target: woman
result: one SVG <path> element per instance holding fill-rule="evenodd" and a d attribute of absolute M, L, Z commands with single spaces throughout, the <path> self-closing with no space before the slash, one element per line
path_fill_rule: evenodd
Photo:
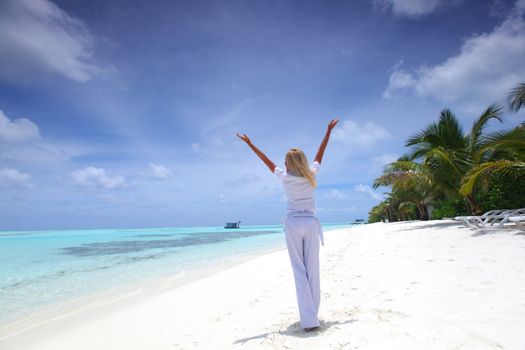
<path fill-rule="evenodd" d="M 316 185 L 315 177 L 318 171 L 332 130 L 338 123 L 338 119 L 334 119 L 329 124 L 325 135 L 319 148 L 312 166 L 309 166 L 306 156 L 300 149 L 294 148 L 290 149 L 286 155 L 285 160 L 286 170 L 279 168 L 261 151 L 252 143 L 248 136 L 237 133 L 237 136 L 245 142 L 266 165 L 269 169 L 281 179 L 287 199 L 287 216 L 284 223 L 287 247 L 294 275 L 300 318 L 301 327 L 309 332 L 319 328 L 318 312 L 320 301 L 319 248 L 319 241 L 324 244 L 322 230 L 315 213 L 315 203 L 314 192 Z"/>

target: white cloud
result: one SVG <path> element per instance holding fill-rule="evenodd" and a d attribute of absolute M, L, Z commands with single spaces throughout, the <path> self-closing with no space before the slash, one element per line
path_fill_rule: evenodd
<path fill-rule="evenodd" d="M 20 165 L 26 168 L 29 166 L 33 168 L 38 166 L 39 170 L 50 169 L 55 169 L 61 166 L 71 158 L 89 153 L 99 152 L 99 149 L 94 149 L 92 145 L 79 143 L 79 141 L 47 140 L 40 135 L 39 128 L 34 122 L 26 118 L 10 119 L 0 111 L 0 166 L 3 163 L 15 167 Z"/>
<path fill-rule="evenodd" d="M 25 118 L 14 119 L 11 121 L 0 109 L 0 141 L 24 141 L 39 138 L 39 130 L 36 124 L 29 120 Z"/>
<path fill-rule="evenodd" d="M 92 37 L 88 30 L 83 22 L 70 16 L 56 5 L 48 0 L 7 0 L 0 3 L 0 70 L 0 79 L 5 79 L 12 82 L 25 81 L 35 72 L 56 72 L 70 79 L 80 82 L 86 82 L 100 69 L 91 62 L 92 54 Z"/>
<path fill-rule="evenodd" d="M 16 169 L 8 168 L 0 168 L 0 187 L 7 188 L 20 187 L 31 188 L 35 186 L 31 182 L 31 175 L 21 172 Z"/>
<path fill-rule="evenodd" d="M 428 14 L 434 11 L 440 4 L 442 0 L 376 0 L 374 5 L 387 9 L 391 8 L 393 13 L 397 15 L 402 15 L 412 17 L 416 17 Z"/>
<path fill-rule="evenodd" d="M 411 73 L 407 72 L 400 68 L 397 69 L 390 75 L 388 88 L 383 92 L 383 97 L 390 98 L 394 92 L 399 91 L 403 91 L 408 90 L 412 88 L 418 83 Z"/>
<path fill-rule="evenodd" d="M 390 136 L 387 130 L 381 126 L 375 123 L 370 121 L 363 123 L 359 123 L 352 120 L 344 120 L 341 125 L 334 130 L 332 136 L 333 140 L 338 141 L 349 147 L 360 148 L 369 148 L 375 144 L 376 142 L 384 139 Z"/>
<path fill-rule="evenodd" d="M 502 100 L 510 89 L 523 79 L 525 75 L 525 22 L 523 16 L 525 9 L 525 1 L 515 2 L 515 11 L 490 33 L 474 35 L 464 41 L 458 54 L 437 65 L 429 67 L 421 66 L 412 72 L 398 68 L 391 74 L 388 87 L 383 94 L 387 98 L 392 96 L 395 92 L 412 91 L 422 97 L 431 97 L 450 104 L 457 103 L 462 108 L 469 111 L 478 111 L 491 103 Z"/>
<path fill-rule="evenodd" d="M 75 170 L 71 173 L 74 183 L 79 186 L 84 187 L 96 187 L 108 189 L 114 189 L 125 186 L 125 178 L 119 175 L 113 176 L 108 176 L 104 168 L 86 167 L 87 168 Z"/>
<path fill-rule="evenodd" d="M 149 164 L 150 170 L 150 175 L 155 178 L 158 179 L 166 179 L 172 176 L 172 174 L 170 170 L 164 166 L 159 164 L 151 163 Z"/>
<path fill-rule="evenodd" d="M 343 192 L 339 190 L 335 189 L 330 189 L 329 191 L 325 193 L 325 196 L 330 199 L 333 199 L 338 200 L 346 198 L 346 194 Z"/>
<path fill-rule="evenodd" d="M 376 193 L 369 185 L 361 184 L 357 184 L 354 188 L 355 191 L 360 192 L 365 194 L 371 198 L 375 200 L 382 200 L 384 199 L 384 195 Z"/>

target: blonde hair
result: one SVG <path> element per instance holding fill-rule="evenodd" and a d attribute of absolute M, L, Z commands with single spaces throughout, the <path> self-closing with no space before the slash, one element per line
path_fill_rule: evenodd
<path fill-rule="evenodd" d="M 305 177 L 312 186 L 312 187 L 316 187 L 315 173 L 310 169 L 307 158 L 303 151 L 297 148 L 291 148 L 287 153 L 285 159 L 285 163 L 288 170 L 291 174 L 296 176 Z"/>

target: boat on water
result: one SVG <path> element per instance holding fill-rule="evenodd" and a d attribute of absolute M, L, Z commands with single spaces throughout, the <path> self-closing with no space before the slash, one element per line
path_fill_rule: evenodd
<path fill-rule="evenodd" d="M 226 229 L 233 229 L 240 228 L 240 225 L 241 221 L 236 221 L 238 222 L 227 222 L 224 227 Z"/>

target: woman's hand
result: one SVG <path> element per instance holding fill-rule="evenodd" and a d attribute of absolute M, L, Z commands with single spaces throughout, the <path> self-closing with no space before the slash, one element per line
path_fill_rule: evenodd
<path fill-rule="evenodd" d="M 236 133 L 237 137 L 238 137 L 248 145 L 258 157 L 262 160 L 272 173 L 275 171 L 276 165 L 261 151 L 254 145 L 252 143 L 248 136 L 245 134 Z"/>
<path fill-rule="evenodd" d="M 336 119 L 332 119 L 328 126 L 328 131 L 330 131 L 331 132 L 334 127 L 338 124 L 339 120 L 339 118 L 334 118 Z"/>
<path fill-rule="evenodd" d="M 336 118 L 332 119 L 328 125 L 327 130 L 323 139 L 316 155 L 315 160 L 316 162 L 321 163 L 323 158 L 324 152 L 328 143 L 329 138 L 333 128 L 336 126 L 340 119 Z"/>
<path fill-rule="evenodd" d="M 237 137 L 238 137 L 246 143 L 246 144 L 251 145 L 251 141 L 247 135 L 245 134 L 236 133 Z"/>

